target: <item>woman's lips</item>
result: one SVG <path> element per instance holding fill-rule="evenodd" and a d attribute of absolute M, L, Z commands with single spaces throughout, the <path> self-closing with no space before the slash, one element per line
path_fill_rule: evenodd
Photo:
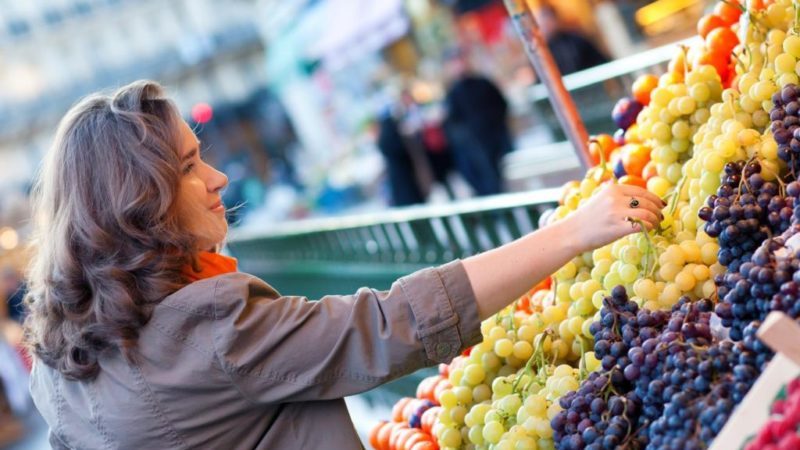
<path fill-rule="evenodd" d="M 215 212 L 224 212 L 225 210 L 224 204 L 220 201 L 216 202 L 218 203 L 213 204 L 209 209 Z"/>

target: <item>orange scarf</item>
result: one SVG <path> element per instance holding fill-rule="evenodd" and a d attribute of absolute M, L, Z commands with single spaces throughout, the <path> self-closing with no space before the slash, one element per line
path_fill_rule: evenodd
<path fill-rule="evenodd" d="M 223 274 L 237 272 L 237 260 L 217 253 L 207 252 L 203 251 L 198 254 L 198 264 L 200 268 L 200 272 L 196 272 L 191 266 L 187 266 L 184 271 L 184 275 L 192 282 L 212 277 Z"/>

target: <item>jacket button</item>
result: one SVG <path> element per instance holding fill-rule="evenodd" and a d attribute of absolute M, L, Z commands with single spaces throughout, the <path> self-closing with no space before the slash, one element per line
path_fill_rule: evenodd
<path fill-rule="evenodd" d="M 438 357 L 443 358 L 449 355 L 451 350 L 451 346 L 449 343 L 445 342 L 439 342 L 436 346 L 436 352 Z"/>

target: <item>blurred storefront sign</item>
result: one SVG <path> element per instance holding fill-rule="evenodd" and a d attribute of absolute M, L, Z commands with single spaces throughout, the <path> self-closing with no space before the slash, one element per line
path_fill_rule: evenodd
<path fill-rule="evenodd" d="M 308 55 L 313 59 L 320 59 L 333 71 L 369 53 L 377 51 L 406 34 L 409 28 L 409 21 L 403 10 L 403 0 L 385 0 L 379 1 L 369 0 L 327 1 L 321 7 L 326 11 L 327 25 L 315 43 L 309 48 Z"/>

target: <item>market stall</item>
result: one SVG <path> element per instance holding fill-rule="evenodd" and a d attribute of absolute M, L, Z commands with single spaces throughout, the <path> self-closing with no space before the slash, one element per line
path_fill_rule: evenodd
<path fill-rule="evenodd" d="M 576 258 L 508 308 L 482 324 L 483 341 L 419 384 L 415 397 L 400 400 L 389 418 L 373 427 L 369 442 L 375 449 L 608 449 L 621 448 L 680 449 L 709 448 L 733 415 L 749 414 L 740 406 L 774 356 L 773 350 L 761 339 L 762 323 L 770 312 L 779 311 L 796 320 L 800 315 L 800 257 L 797 234 L 800 230 L 800 86 L 800 37 L 797 5 L 788 0 L 719 3 L 698 24 L 699 37 L 686 46 L 677 46 L 666 74 L 639 76 L 611 113 L 618 130 L 586 140 L 571 108 L 557 110 L 576 148 L 587 147 L 582 159 L 592 166 L 583 179 L 568 186 L 552 220 L 563 219 L 606 183 L 640 184 L 667 201 L 662 222 L 654 231 L 634 234 Z M 726 448 L 798 448 L 796 380 L 790 379 L 771 411 L 776 418 L 755 427 L 757 434 L 737 436 Z M 506 2 L 527 45 L 537 33 L 520 2 Z M 556 82 L 554 96 L 565 96 Z M 797 363 L 782 361 L 796 372 Z"/>
<path fill-rule="evenodd" d="M 798 61 L 800 54 L 797 8 L 789 1 L 737 3 L 721 2 L 697 26 L 701 38 L 677 48 L 667 72 L 658 77 L 643 75 L 631 87 L 631 94 L 614 107 L 613 118 L 620 131 L 613 135 L 584 140 L 580 122 L 561 119 L 576 149 L 588 143 L 587 159 L 594 165 L 582 180 L 569 187 L 552 220 L 566 217 L 605 183 L 629 183 L 643 186 L 668 201 L 663 222 L 652 232 L 635 234 L 576 258 L 507 309 L 483 324 L 483 341 L 420 384 L 415 397 L 399 401 L 391 419 L 374 426 L 369 443 L 379 449 L 475 448 L 514 449 L 709 448 L 732 414 L 748 414 L 738 408 L 774 354 L 758 335 L 767 313 L 778 310 L 793 318 L 800 316 L 797 233 L 800 229 L 800 184 L 796 179 L 800 156 Z M 796 419 L 787 416 L 797 398 L 790 379 L 788 397 L 776 411 L 783 417 L 766 423 L 754 436 L 740 436 L 734 448 L 799 448 Z M 508 1 L 509 8 L 527 45 L 535 41 L 536 29 L 517 2 Z M 550 95 L 564 95 L 557 82 Z M 556 113 L 569 118 L 571 105 Z"/>

